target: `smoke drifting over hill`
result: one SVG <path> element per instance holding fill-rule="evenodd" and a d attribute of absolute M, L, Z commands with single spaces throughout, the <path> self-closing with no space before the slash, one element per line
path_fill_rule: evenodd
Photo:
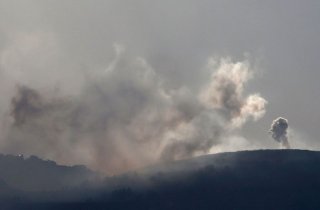
<path fill-rule="evenodd" d="M 264 115 L 266 100 L 256 94 L 246 97 L 242 95 L 245 84 L 253 75 L 248 62 L 234 62 L 230 59 L 210 60 L 208 67 L 212 74 L 212 78 L 202 84 L 202 89 L 198 92 L 192 91 L 189 87 L 173 88 L 167 87 L 163 78 L 142 58 L 128 55 L 122 46 L 115 45 L 115 56 L 106 69 L 87 79 L 78 93 L 71 95 L 49 88 L 45 90 L 34 88 L 21 82 L 16 84 L 15 90 L 10 103 L 10 110 L 4 119 L 2 133 L 3 144 L 2 149 L 7 152 L 14 153 L 34 154 L 64 163 L 77 163 L 86 164 L 92 168 L 104 171 L 108 173 L 115 173 L 142 166 L 160 160 L 172 160 L 190 157 L 195 155 L 208 153 L 213 146 L 223 143 L 220 137 L 226 137 L 235 129 L 240 127 L 249 119 L 257 120 Z"/>

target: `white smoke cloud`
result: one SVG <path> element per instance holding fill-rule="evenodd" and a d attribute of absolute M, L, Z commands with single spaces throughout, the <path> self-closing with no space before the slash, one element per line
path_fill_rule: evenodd
<path fill-rule="evenodd" d="M 229 59 L 223 59 L 217 64 L 216 60 L 209 60 L 209 68 L 217 68 L 212 75 L 212 80 L 206 89 L 205 88 L 202 94 L 202 98 L 208 107 L 219 110 L 230 122 L 232 127 L 239 127 L 243 124 L 250 118 L 256 120 L 262 117 L 265 113 L 265 108 L 267 101 L 258 94 L 249 95 L 247 98 L 243 96 L 244 87 L 248 80 L 253 77 L 253 73 L 250 69 L 248 61 L 234 63 Z"/>
<path fill-rule="evenodd" d="M 241 62 L 234 62 L 230 59 L 215 60 L 216 66 L 210 66 L 212 73 L 212 78 L 204 83 L 204 88 L 199 92 L 194 92 L 187 86 L 174 89 L 167 86 L 164 78 L 159 75 L 144 58 L 130 56 L 121 45 L 115 44 L 115 58 L 107 65 L 106 69 L 83 80 L 78 92 L 73 94 L 67 93 L 62 90 L 58 91 L 53 87 L 57 86 L 49 83 L 46 89 L 39 88 L 40 86 L 25 83 L 23 79 L 15 81 L 15 87 L 9 101 L 10 109 L 3 113 L 2 140 L 2 152 L 20 154 L 33 154 L 45 158 L 49 158 L 65 164 L 81 163 L 107 173 L 116 173 L 139 167 L 162 160 L 172 160 L 191 157 L 196 155 L 209 153 L 214 146 L 223 144 L 223 139 L 235 129 L 240 127 L 249 119 L 257 120 L 264 115 L 265 111 L 266 100 L 256 94 L 243 97 L 243 91 L 246 83 L 253 75 L 247 61 Z"/>

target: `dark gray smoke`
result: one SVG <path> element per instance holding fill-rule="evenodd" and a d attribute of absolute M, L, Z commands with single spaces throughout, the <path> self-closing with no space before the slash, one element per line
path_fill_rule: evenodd
<path fill-rule="evenodd" d="M 209 153 L 212 148 L 223 143 L 222 139 L 231 133 L 233 129 L 238 128 L 250 118 L 256 120 L 264 115 L 266 100 L 256 94 L 244 98 L 243 91 L 245 83 L 252 77 L 252 73 L 247 62 L 233 62 L 229 59 L 223 59 L 209 66 L 212 73 L 212 79 L 204 82 L 203 89 L 198 92 L 194 92 L 188 87 L 174 88 L 167 87 L 165 82 L 144 59 L 130 56 L 126 54 L 124 49 L 117 45 L 115 59 L 108 65 L 106 70 L 87 78 L 78 94 L 66 95 L 55 89 L 49 89 L 45 90 L 24 85 L 18 85 L 14 95 L 11 99 L 10 117 L 11 123 L 6 122 L 5 139 L 2 149 L 8 153 L 34 154 L 44 158 L 52 159 L 65 164 L 85 164 L 95 169 L 110 173 L 116 173 L 146 165 L 161 160 L 172 160 L 191 157 L 196 155 Z"/>
<path fill-rule="evenodd" d="M 35 91 L 27 87 L 23 86 L 20 86 L 16 88 L 18 89 L 17 94 L 12 100 L 11 103 L 12 103 L 12 107 L 11 114 L 14 120 L 14 125 L 19 126 L 24 124 L 29 118 L 33 118 L 35 115 L 39 114 L 42 110 L 43 104 L 41 100 L 41 96 Z"/>
<path fill-rule="evenodd" d="M 287 134 L 288 124 L 288 120 L 284 118 L 280 117 L 279 117 L 272 122 L 271 127 L 269 131 L 271 134 L 273 139 L 278 142 L 282 144 L 283 147 L 288 149 L 290 148 L 290 144 L 289 143 Z"/>

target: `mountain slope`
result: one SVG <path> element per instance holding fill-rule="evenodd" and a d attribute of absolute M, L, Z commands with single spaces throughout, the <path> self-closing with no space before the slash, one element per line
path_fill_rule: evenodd
<path fill-rule="evenodd" d="M 21 156 L 5 155 L 0 155 L 0 179 L 9 186 L 17 190 L 26 191 L 52 191 L 59 190 L 65 188 L 71 187 L 78 186 L 87 181 L 93 180 L 95 178 L 96 174 L 83 166 L 64 166 L 58 165 L 52 161 L 45 161 L 40 159 L 35 156 L 32 156 L 26 159 Z"/>
<path fill-rule="evenodd" d="M 166 163 L 147 168 L 135 174 L 127 175 L 119 183 L 126 182 L 120 190 L 114 192 L 112 196 L 108 197 L 110 206 L 114 207 L 123 206 L 120 208 L 138 209 L 145 205 L 152 209 L 318 209 L 320 206 L 319 191 L 320 193 L 320 152 L 297 150 L 262 150 L 258 151 L 248 151 L 216 154 L 204 156 L 188 160 L 179 161 L 171 163 Z M 116 205 L 114 201 L 120 201 L 124 198 L 125 202 L 120 202 Z M 141 190 L 141 185 L 145 185 Z"/>
<path fill-rule="evenodd" d="M 320 152 L 297 150 L 260 150 L 258 151 L 246 151 L 209 155 L 181 161 L 162 163 L 136 171 L 113 177 L 107 177 L 97 185 L 91 188 L 80 185 L 56 191 L 38 193 L 33 195 L 32 199 L 27 202 L 14 203 L 11 209 L 37 209 L 167 209 L 271 209 L 320 209 L 319 195 L 320 191 Z M 71 169 L 58 166 L 62 171 Z M 40 171 L 47 169 L 44 167 L 36 173 L 48 173 Z M 55 175 L 65 177 L 62 172 Z M 0 164 L 0 171 L 3 165 Z M 23 196 L 19 198 L 24 200 Z"/>
<path fill-rule="evenodd" d="M 196 157 L 191 159 L 165 163 L 159 164 L 145 168 L 139 172 L 150 174 L 161 172 L 174 172 L 191 171 L 199 169 L 210 166 L 212 166 L 218 169 L 228 167 L 243 167 L 247 166 L 252 167 L 255 165 L 268 164 L 280 165 L 287 164 L 291 164 L 320 163 L 320 152 L 316 151 L 300 150 L 255 150 L 251 151 L 246 151 L 230 152 L 214 154 Z"/>

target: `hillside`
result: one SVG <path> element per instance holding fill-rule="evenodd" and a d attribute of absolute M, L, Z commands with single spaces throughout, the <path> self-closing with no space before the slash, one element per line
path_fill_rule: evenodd
<path fill-rule="evenodd" d="M 58 165 L 53 161 L 43 160 L 35 156 L 33 156 L 26 158 L 22 156 L 6 155 L 0 155 L 0 179 L 5 185 L 10 187 L 10 188 L 22 191 L 54 191 L 77 186 L 94 179 L 97 175 L 93 172 L 88 169 L 84 166 L 66 166 Z"/>
<path fill-rule="evenodd" d="M 260 150 L 256 151 L 246 151 L 225 153 L 209 155 L 181 161 L 163 163 L 117 177 L 106 179 L 105 185 L 108 190 L 112 185 L 115 189 L 111 194 L 96 201 L 108 201 L 106 205 L 113 209 L 231 209 L 317 209 L 320 205 L 320 200 L 318 196 L 320 189 L 320 152 L 299 150 Z"/>
<path fill-rule="evenodd" d="M 320 152 L 297 150 L 258 150 L 216 154 L 199 157 L 187 160 L 157 164 L 138 171 L 112 177 L 105 178 L 98 186 L 90 188 L 80 186 L 54 192 L 38 194 L 34 196 L 35 200 L 26 202 L 18 202 L 6 209 L 16 209 L 21 207 L 33 209 L 318 209 L 320 205 L 319 193 L 320 189 Z M 73 168 L 62 167 L 60 172 L 61 176 Z M 38 174 L 45 167 L 38 170 Z"/>

